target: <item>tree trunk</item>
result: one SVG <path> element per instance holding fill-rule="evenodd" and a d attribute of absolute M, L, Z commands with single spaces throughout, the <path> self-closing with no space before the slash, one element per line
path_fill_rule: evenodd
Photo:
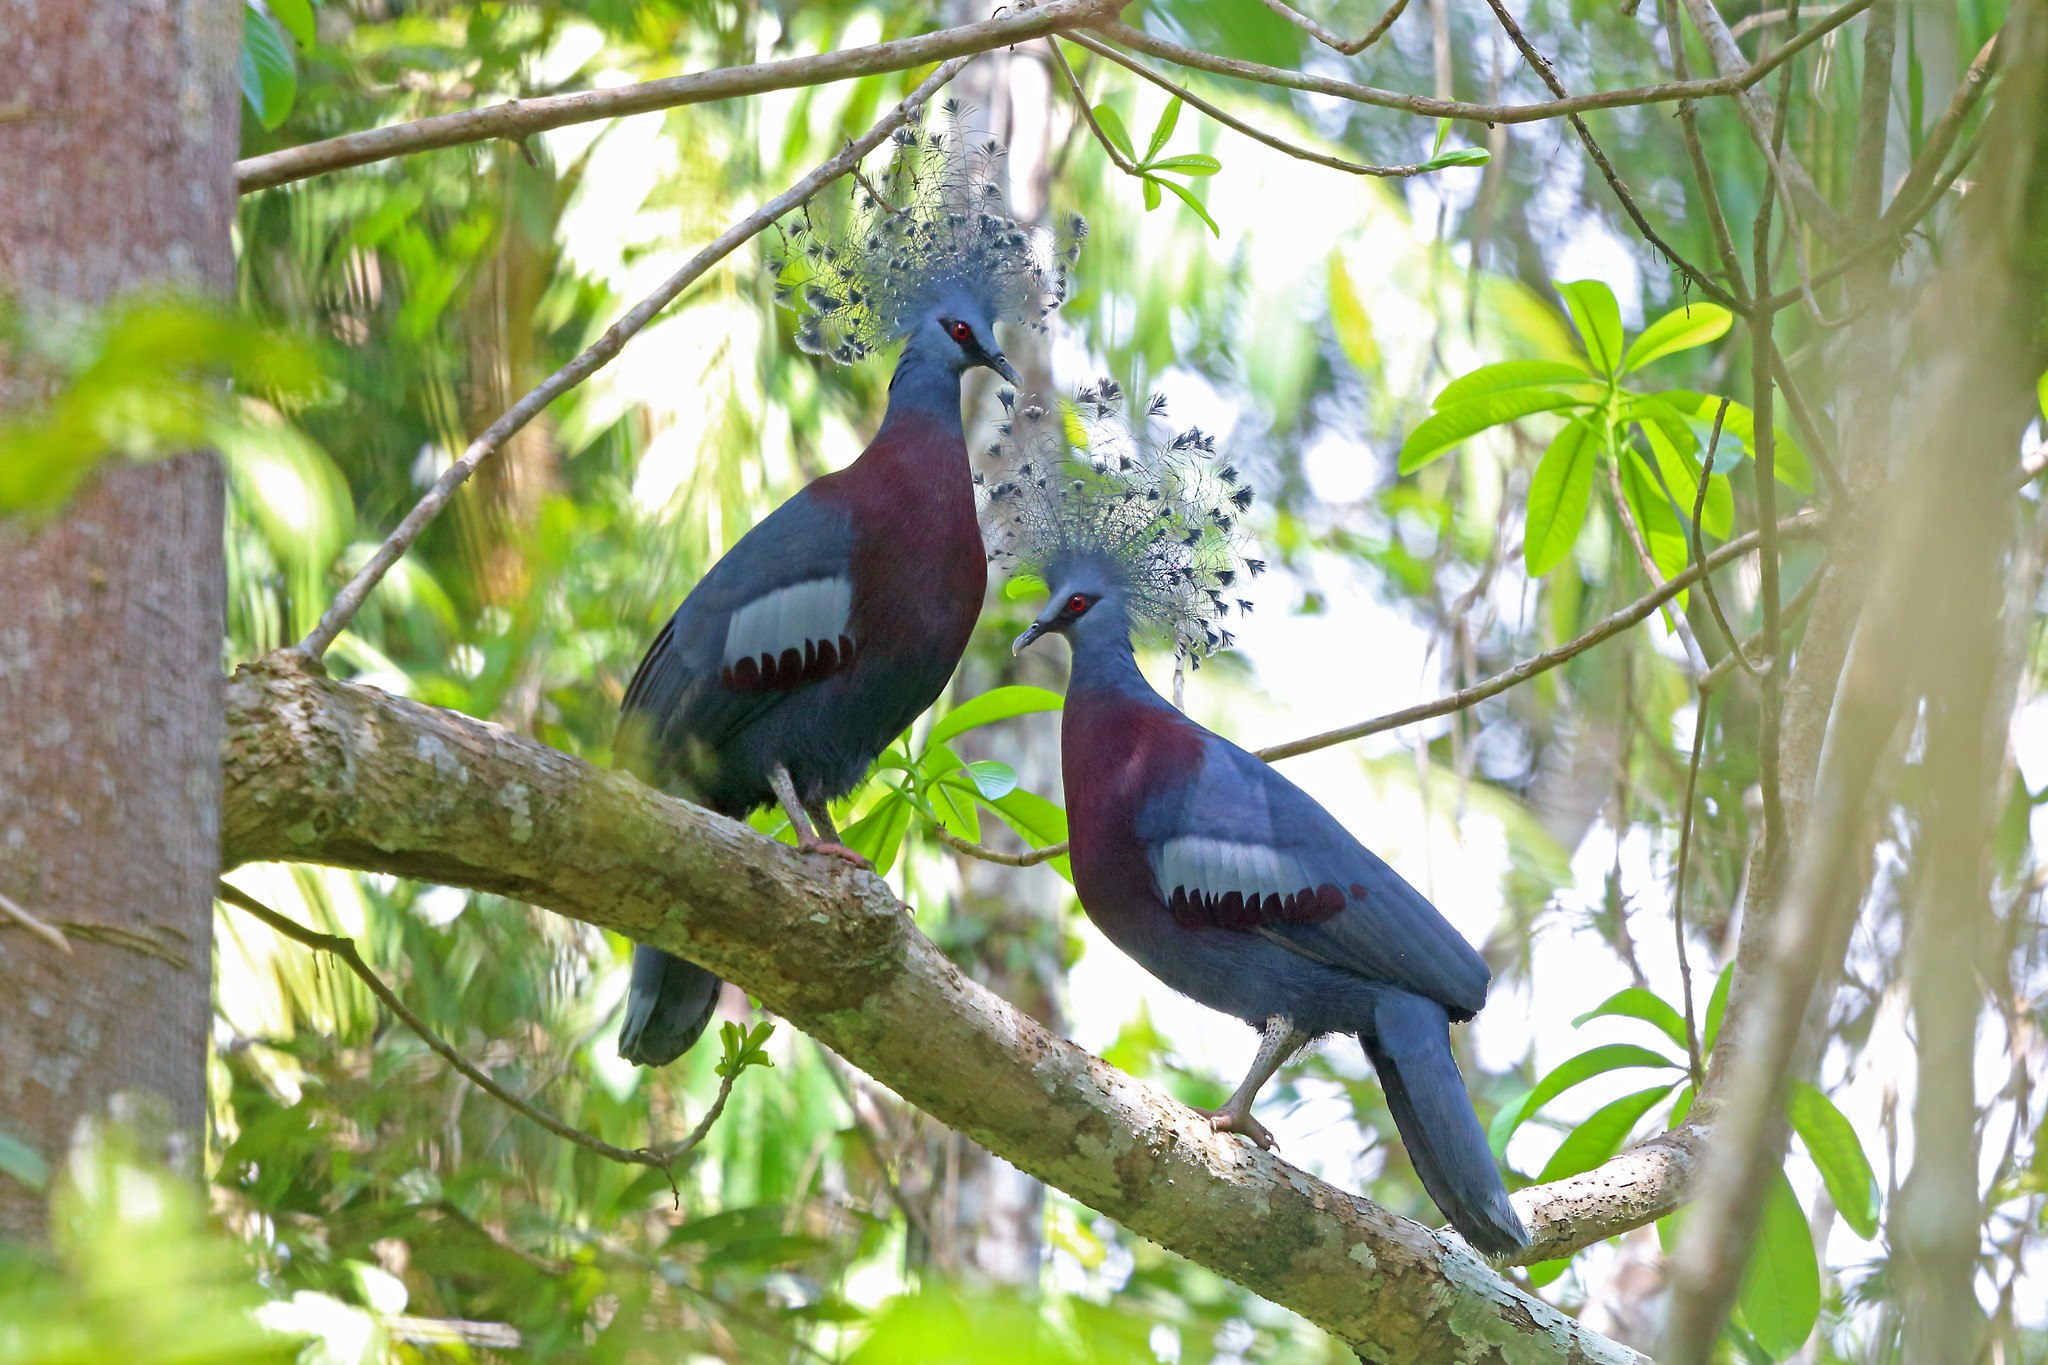
<path fill-rule="evenodd" d="M 54 517 L 41 523 L 0 522 L 0 891 L 25 911 L 67 930 L 70 954 L 22 931 L 0 936 L 0 1128 L 57 1164 L 78 1121 L 119 1092 L 155 1091 L 195 1155 L 205 1115 L 211 896 L 219 855 L 223 480 L 215 457 L 197 452 L 146 466 L 113 464 Z M 239 127 L 235 74 L 242 6 L 233 0 L 0 0 L 0 68 L 9 72 L 9 102 L 0 122 L 0 281 L 26 330 L 92 311 L 118 296 L 152 288 L 224 294 L 232 281 L 233 164 Z M 0 1236 L 36 1236 L 43 1220 L 41 1194 L 0 1174 Z M 0 351 L 0 410 L 35 401 L 40 383 Z"/>

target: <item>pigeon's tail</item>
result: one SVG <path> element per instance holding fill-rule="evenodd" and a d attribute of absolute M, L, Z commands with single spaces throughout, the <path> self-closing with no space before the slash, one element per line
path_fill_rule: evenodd
<path fill-rule="evenodd" d="M 1450 1049 L 1448 1015 L 1436 1002 L 1404 992 L 1388 991 L 1375 1007 L 1373 1028 L 1359 1036 L 1378 1074 L 1401 1139 L 1427 1193 L 1453 1226 L 1475 1249 L 1488 1256 L 1501 1256 L 1528 1245 L 1528 1234 L 1510 1203 L 1497 1166 Z"/>
<path fill-rule="evenodd" d="M 715 1010 L 722 984 L 720 977 L 692 963 L 646 945 L 636 945 L 624 1021 L 619 1038 L 619 1054 L 632 1063 L 653 1067 L 664 1066 L 690 1048 L 706 1030 Z"/>

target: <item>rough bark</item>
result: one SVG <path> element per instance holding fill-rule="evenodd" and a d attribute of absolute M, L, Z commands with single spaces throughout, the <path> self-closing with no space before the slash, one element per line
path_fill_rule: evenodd
<path fill-rule="evenodd" d="M 1327 1185 L 1225 1134 L 1176 1102 L 1056 1037 L 955 969 L 872 876 L 804 858 L 746 828 L 483 722 L 268 663 L 245 669 L 229 684 L 223 842 L 228 863 L 262 859 L 313 861 L 453 884 L 516 897 L 686 955 L 727 977 L 927 1113 L 1131 1229 L 1306 1316 L 1376 1361 L 1635 1362 L 1643 1358 L 1507 1284 L 1460 1243 Z"/>
<path fill-rule="evenodd" d="M 21 932 L 0 943 L 0 1125 L 55 1163 L 80 1118 L 120 1091 L 161 1093 L 193 1151 L 204 1116 L 211 902 L 217 859 L 223 489 L 216 459 L 196 453 L 145 467 L 112 466 L 53 520 L 37 525 L 0 521 L 0 890 L 35 915 L 70 927 L 70 954 Z M 224 293 L 232 278 L 230 239 L 238 116 L 234 77 L 241 11 L 238 0 L 160 0 L 147 6 L 108 0 L 0 0 L 0 55 L 15 113 L 0 127 L 0 286 L 32 329 L 150 287 Z M 0 1235 L 36 1235 L 44 1204 L 39 1193 L 0 1175 Z M 32 402 L 43 381 L 0 352 L 0 406 Z"/>

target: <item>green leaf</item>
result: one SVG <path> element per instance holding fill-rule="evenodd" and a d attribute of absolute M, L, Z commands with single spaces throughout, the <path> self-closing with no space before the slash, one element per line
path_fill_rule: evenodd
<path fill-rule="evenodd" d="M 1213 235 L 1220 238 L 1220 229 L 1202 203 L 1185 187 L 1175 181 L 1156 181 L 1166 190 L 1176 195 L 1209 227 Z"/>
<path fill-rule="evenodd" d="M 1421 171 L 1430 171 L 1447 168 L 1486 165 L 1490 160 L 1490 152 L 1485 148 L 1468 146 L 1435 155 L 1419 167 Z"/>
<path fill-rule="evenodd" d="M 1831 1199 L 1845 1221 L 1861 1238 L 1870 1239 L 1876 1237 L 1880 1195 L 1879 1185 L 1859 1139 L 1848 1120 L 1825 1094 L 1805 1081 L 1794 1081 L 1787 1097 L 1787 1114 L 1807 1151 L 1819 1169 Z"/>
<path fill-rule="evenodd" d="M 1532 1263 L 1524 1268 L 1531 1287 L 1541 1288 L 1559 1279 L 1570 1264 L 1570 1257 Z"/>
<path fill-rule="evenodd" d="M 317 33 L 311 0 L 265 0 L 265 6 L 270 14 L 292 37 L 301 49 L 311 49 L 317 41 Z"/>
<path fill-rule="evenodd" d="M 1446 117 L 1438 121 L 1436 134 L 1432 144 L 1431 155 L 1433 157 L 1440 153 L 1450 131 L 1452 121 Z"/>
<path fill-rule="evenodd" d="M 1647 326 L 1628 347 L 1622 362 L 1622 372 L 1630 372 L 1666 355 L 1708 344 L 1726 335 L 1732 326 L 1733 316 L 1727 309 L 1713 303 L 1697 302 L 1672 310 Z"/>
<path fill-rule="evenodd" d="M 1774 424 L 1775 448 L 1774 468 L 1777 481 L 1805 494 L 1813 492 L 1813 479 L 1810 464 L 1804 451 L 1785 429 Z M 1669 390 L 1654 396 L 1681 412 L 1710 424 L 1721 401 L 1721 397 L 1683 390 Z M 1755 422 L 1753 410 L 1743 404 L 1730 402 L 1723 424 L 1723 442 L 1733 435 L 1752 455 L 1755 449 Z"/>
<path fill-rule="evenodd" d="M 914 809 L 902 790 L 891 787 L 891 795 L 879 800 L 863 817 L 842 831 L 842 841 L 846 847 L 868 858 L 878 873 L 886 873 L 894 863 Z"/>
<path fill-rule="evenodd" d="M 1371 377 L 1379 372 L 1381 357 L 1370 319 L 1345 267 L 1342 252 L 1331 252 L 1329 256 L 1329 305 L 1332 327 L 1346 356 L 1361 375 Z"/>
<path fill-rule="evenodd" d="M 1194 177 L 1212 176 L 1220 172 L 1220 161 L 1212 155 L 1197 153 L 1175 155 L 1149 164 L 1148 169 L 1156 171 L 1171 171 Z"/>
<path fill-rule="evenodd" d="M 966 731 L 1021 715 L 1061 710 L 1063 696 L 1047 689 L 1032 686 L 1012 685 L 996 688 L 978 695 L 951 709 L 934 724 L 927 743 L 928 747 L 947 743 Z"/>
<path fill-rule="evenodd" d="M 1147 174 L 1141 180 L 1143 201 L 1147 212 L 1156 210 L 1163 201 L 1159 181 Z"/>
<path fill-rule="evenodd" d="M 1035 793 L 1019 788 L 988 804 L 1009 827 L 1035 849 L 1068 839 L 1068 826 L 1065 813 L 1058 805 Z M 1072 877 L 1069 859 L 1064 855 L 1047 863 L 1071 883 Z"/>
<path fill-rule="evenodd" d="M 1497 391 L 1536 387 L 1548 387 L 1562 383 L 1592 383 L 1593 379 L 1581 364 L 1547 360 L 1516 360 L 1485 365 L 1451 381 L 1433 400 L 1432 407 L 1437 410 Z"/>
<path fill-rule="evenodd" d="M 1796 1353 L 1812 1333 L 1820 1309 L 1820 1274 L 1810 1229 L 1787 1177 L 1781 1170 L 1772 1172 L 1758 1230 L 1756 1247 L 1739 1296 L 1744 1323 L 1759 1345 L 1777 1359 L 1786 1359 Z"/>
<path fill-rule="evenodd" d="M 1596 371 L 1608 375 L 1615 374 L 1622 358 L 1622 329 L 1617 301 L 1610 287 L 1599 279 L 1559 283 L 1555 286 L 1564 299 L 1572 322 L 1578 332 Z"/>
<path fill-rule="evenodd" d="M 1673 431 L 1683 432 L 1690 442 L 1692 431 L 1686 419 L 1679 419 L 1675 426 L 1655 421 L 1638 420 L 1637 424 L 1650 448 L 1667 494 L 1688 518 L 1698 491 L 1700 468 L 1687 449 L 1673 443 Z M 1733 495 L 1726 478 L 1709 480 L 1700 520 L 1706 534 L 1726 540 L 1733 528 Z"/>
<path fill-rule="evenodd" d="M 278 128 L 290 112 L 296 96 L 297 73 L 293 52 L 281 29 L 270 17 L 245 3 L 243 35 L 239 69 L 241 90 L 261 125 L 267 130 Z"/>
<path fill-rule="evenodd" d="M 1687 1049 L 1687 1035 L 1683 1019 L 1675 1008 L 1651 992 L 1639 987 L 1628 987 L 1617 992 L 1599 1005 L 1572 1020 L 1573 1027 L 1578 1027 L 1597 1017 L 1628 1017 L 1642 1020 L 1655 1026 L 1680 1049 Z"/>
<path fill-rule="evenodd" d="M 2044 420 L 2048 420 L 2048 372 L 2044 372 L 2037 384 L 2037 398 Z"/>
<path fill-rule="evenodd" d="M 1677 1082 L 1670 1082 L 1624 1096 L 1597 1109 L 1569 1133 L 1537 1177 L 1539 1183 L 1561 1179 L 1595 1168 L 1613 1156 L 1646 1113 L 1672 1091 Z"/>
<path fill-rule="evenodd" d="M 1146 156 L 1148 162 L 1159 153 L 1171 136 L 1176 126 L 1182 108 L 1183 100 L 1179 95 L 1175 95 L 1166 104 L 1152 133 Z"/>
<path fill-rule="evenodd" d="M 1590 1049 L 1567 1060 L 1551 1071 L 1517 1101 L 1497 1112 L 1489 1133 L 1489 1141 L 1496 1155 L 1500 1155 L 1515 1130 L 1550 1100 L 1589 1079 L 1615 1070 L 1635 1068 L 1683 1069 L 1666 1056 L 1640 1046 L 1629 1044 L 1609 1044 Z"/>
<path fill-rule="evenodd" d="M 919 770 L 922 788 L 929 801 L 931 817 L 948 830 L 974 842 L 980 842 L 979 793 L 971 778 L 962 778 L 967 766 L 949 746 L 935 745 L 927 748 Z"/>
<path fill-rule="evenodd" d="M 40 1191 L 45 1188 L 48 1178 L 48 1164 L 39 1152 L 5 1131 L 0 1131 L 0 1175 L 6 1175 L 31 1189 Z"/>
<path fill-rule="evenodd" d="M 1733 966 L 1732 962 L 1721 971 L 1708 1003 L 1703 1024 L 1703 1049 L 1710 1054 L 1717 1040 L 1732 981 Z"/>
<path fill-rule="evenodd" d="M 1599 435 L 1584 418 L 1574 418 L 1564 426 L 1546 449 L 1534 473 L 1528 491 L 1524 546 L 1525 559 L 1530 577 L 1544 577 L 1568 556 L 1590 509 L 1592 483 L 1600 446 Z"/>
<path fill-rule="evenodd" d="M 984 800 L 995 801 L 1015 791 L 1018 785 L 1015 770 L 1008 765 L 995 760 L 976 760 L 965 765 L 965 769 L 975 789 Z"/>
<path fill-rule="evenodd" d="M 1479 432 L 1532 414 L 1583 405 L 1583 400 L 1545 389 L 1530 388 L 1490 393 L 1445 407 L 1420 423 L 1403 444 L 1399 459 L 1399 472 L 1404 475 L 1415 472 Z"/>
<path fill-rule="evenodd" d="M 1133 143 L 1120 117 L 1112 106 L 1105 103 L 1096 106 L 1093 112 L 1097 123 L 1106 137 L 1128 161 L 1136 162 L 1136 158 Z"/>
<path fill-rule="evenodd" d="M 1658 483 L 1644 456 L 1631 446 L 1619 455 L 1623 497 L 1635 519 L 1660 577 L 1668 581 L 1686 568 L 1690 558 L 1689 539 L 1670 498 Z M 1684 610 L 1689 593 L 1681 591 L 1673 600 L 1678 609 Z"/>

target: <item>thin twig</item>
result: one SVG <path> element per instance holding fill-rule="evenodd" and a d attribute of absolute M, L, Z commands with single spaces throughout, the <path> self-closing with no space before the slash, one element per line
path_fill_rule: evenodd
<path fill-rule="evenodd" d="M 1763 853 L 1761 864 L 1767 884 L 1775 887 L 1785 847 L 1786 830 L 1780 768 L 1780 733 L 1783 703 L 1783 679 L 1780 580 L 1776 526 L 1776 450 L 1771 357 L 1775 354 L 1774 312 L 1760 303 L 1748 318 L 1752 336 L 1752 389 L 1754 482 L 1759 534 L 1760 598 L 1764 641 L 1759 749 L 1760 782 L 1763 811 Z M 1775 172 L 1768 169 L 1754 230 L 1754 273 L 1759 292 L 1769 288 L 1769 242 Z M 1788 231 L 1797 232 L 1797 225 L 1787 223 Z"/>
<path fill-rule="evenodd" d="M 1404 178 L 1426 173 L 1423 164 L 1378 165 L 1356 162 L 1305 148 L 1246 123 L 1121 51 L 1083 33 L 1076 32 L 1066 35 L 1067 40 L 1097 55 L 1113 61 L 1177 97 L 1215 121 L 1243 135 L 1292 157 L 1351 174 L 1380 178 Z"/>
<path fill-rule="evenodd" d="M 1671 264 L 1712 300 L 1732 308 L 1740 305 L 1736 297 L 1682 255 L 1655 230 L 1577 111 L 1566 114 L 1571 127 L 1641 235 Z M 1539 78 L 1561 100 L 1569 100 L 1568 92 L 1549 61 L 1534 46 L 1500 0 L 1486 0 L 1501 26 Z"/>
<path fill-rule="evenodd" d="M 1347 56 L 1355 55 L 1380 40 L 1405 10 L 1410 0 L 1395 0 L 1365 34 L 1358 39 L 1343 40 L 1311 18 L 1290 7 L 1281 0 L 1260 0 L 1269 10 L 1293 23 L 1318 41 Z"/>
<path fill-rule="evenodd" d="M 60 930 L 31 913 L 5 894 L 0 892 L 0 912 L 57 949 L 67 954 L 73 951 L 69 942 Z"/>
<path fill-rule="evenodd" d="M 1620 465 L 1626 453 L 1617 449 L 1605 463 L 1616 514 L 1634 551 L 1640 568 L 1653 587 L 1661 585 L 1664 579 L 1647 542 L 1645 534 L 1631 511 L 1621 482 Z M 1674 603 L 1668 602 L 1661 608 L 1667 623 L 1699 670 L 1703 671 L 1711 665 L 1683 613 Z"/>
<path fill-rule="evenodd" d="M 971 842 L 952 833 L 943 826 L 934 824 L 930 829 L 940 842 L 962 854 L 983 861 L 1005 866 L 1024 867 L 1039 865 L 1066 854 L 1069 846 L 1064 841 L 1015 854 L 992 849 Z"/>
<path fill-rule="evenodd" d="M 1681 983 L 1687 1039 L 1689 1073 L 1696 1095 L 1705 1078 L 1701 1037 L 1696 1017 L 1685 922 L 1685 894 L 1695 812 L 1696 789 L 1713 693 L 1702 686 L 1698 694 L 1693 738 L 1684 793 L 1673 897 L 1674 936 Z M 1740 658 L 1741 648 L 1738 643 L 1735 653 Z"/>
<path fill-rule="evenodd" d="M 2001 34 L 1994 34 L 1977 55 L 1964 75 L 1947 108 L 1929 131 L 1921 149 L 1894 192 L 1892 207 L 1913 202 L 1936 182 L 1942 167 L 1968 119 L 1987 91 L 1990 79 L 1997 69 Z"/>
<path fill-rule="evenodd" d="M 558 1137 L 609 1160 L 651 1167 L 669 1174 L 674 1163 L 699 1145 L 721 1115 L 740 1071 L 722 1077 L 716 1097 L 696 1127 L 683 1139 L 656 1147 L 633 1149 L 621 1148 L 566 1123 L 505 1088 L 460 1053 L 405 1004 L 364 959 L 352 938 L 313 931 L 273 910 L 225 881 L 215 887 L 218 898 L 254 916 L 279 934 L 340 959 L 391 1012 L 456 1071 L 487 1094 Z"/>
<path fill-rule="evenodd" d="M 1718 406 L 1706 455 L 1695 496 L 1690 532 L 1691 544 L 1695 562 L 1702 562 L 1706 558 L 1701 522 L 1717 449 L 1730 399 L 1723 397 Z M 1710 574 L 1702 574 L 1700 582 L 1712 615 L 1739 666 L 1753 677 L 1760 677 L 1760 670 L 1746 656 L 1741 642 L 1731 627 L 1719 601 Z"/>
<path fill-rule="evenodd" d="M 510 102 L 356 133 L 281 150 L 236 163 L 238 193 L 247 193 L 341 169 L 441 148 L 503 138 L 517 140 L 557 127 L 919 67 L 1022 42 L 1116 13 L 1122 0 L 1056 0 L 1038 7 L 1016 6 L 994 19 L 868 46 L 685 75 L 602 90 L 579 91 Z"/>
<path fill-rule="evenodd" d="M 711 267 L 850 169 L 914 115 L 927 100 L 973 58 L 964 56 L 944 63 L 870 129 L 789 188 L 728 229 L 610 327 L 600 339 L 533 389 L 490 425 L 436 481 L 433 486 L 329 605 L 315 629 L 296 648 L 299 653 L 317 662 L 392 566 L 402 557 L 472 472 L 559 396 L 577 386 L 616 356 L 624 345 Z"/>
<path fill-rule="evenodd" d="M 1784 397 L 1806 447 L 1809 462 L 1821 475 L 1831 497 L 1843 495 L 1846 491 L 1830 438 L 1820 426 L 1793 379 L 1782 353 L 1772 348 L 1772 373 L 1778 389 Z"/>
<path fill-rule="evenodd" d="M 1748 284 L 1727 223 L 1724 209 L 1698 130 L 1696 106 L 1692 100 L 1680 100 L 1678 110 L 1682 137 L 1708 219 L 1711 232 L 1730 290 L 1740 303 L 1748 299 Z M 1690 79 L 1683 34 L 1678 22 L 1676 0 L 1662 0 L 1661 13 L 1671 54 L 1673 77 L 1682 83 Z"/>
<path fill-rule="evenodd" d="M 1789 621 L 1798 617 L 1812 601 L 1824 577 L 1819 571 L 1809 574 L 1798 590 L 1784 604 L 1780 620 Z M 1737 671 L 1735 658 L 1731 655 L 1721 659 L 1698 680 L 1698 689 L 1712 692 Z M 1742 654 L 1746 655 L 1760 647 L 1763 641 L 1762 631 L 1758 629 L 1743 642 Z"/>
<path fill-rule="evenodd" d="M 1081 86 L 1076 75 L 1060 50 L 1057 40 L 1049 37 L 1046 44 L 1070 94 L 1088 128 L 1115 166 L 1127 175 L 1139 175 L 1136 163 L 1125 156 L 1109 137 L 1097 119 L 1092 106 Z"/>
<path fill-rule="evenodd" d="M 1490 124 L 1536 122 L 1580 112 L 1732 95 L 1750 88 L 1790 58 L 1867 7 L 1871 0 L 1853 0 L 1734 75 L 1601 92 L 1527 104 L 1488 104 L 1409 94 L 1218 55 L 1156 37 L 1115 19 L 1091 25 L 1098 34 L 1122 46 L 1189 69 L 1421 115 Z"/>

